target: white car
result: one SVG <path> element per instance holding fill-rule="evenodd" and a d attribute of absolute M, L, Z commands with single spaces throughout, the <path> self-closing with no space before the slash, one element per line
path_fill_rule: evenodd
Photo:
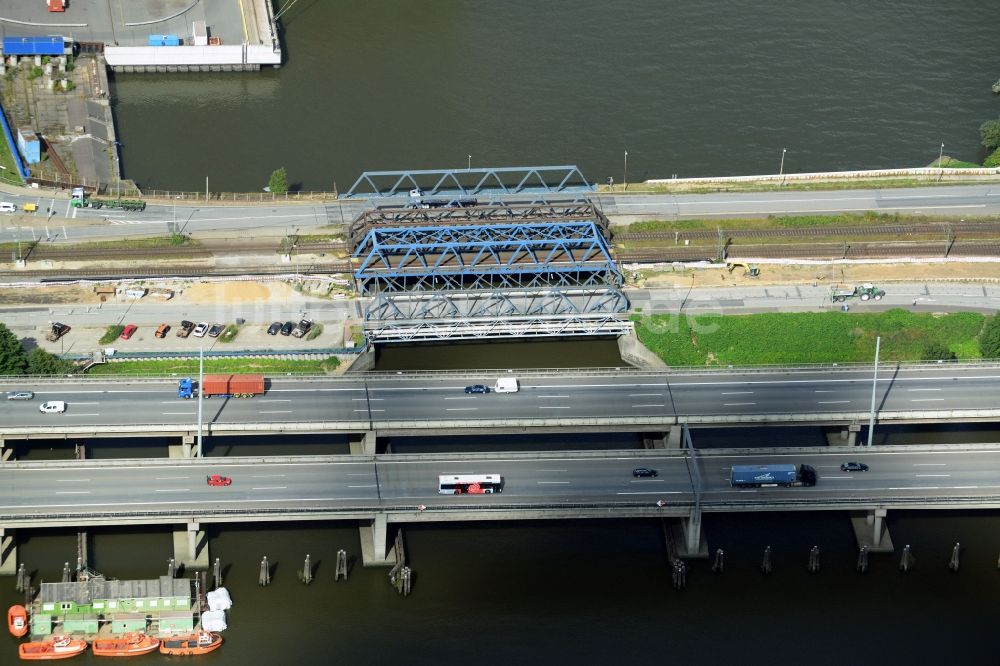
<path fill-rule="evenodd" d="M 192 333 L 196 337 L 204 337 L 210 327 L 210 324 L 206 322 L 202 322 L 197 324 Z"/>
<path fill-rule="evenodd" d="M 62 401 L 48 401 L 39 406 L 39 410 L 43 413 L 63 413 L 66 409 L 66 402 Z"/>

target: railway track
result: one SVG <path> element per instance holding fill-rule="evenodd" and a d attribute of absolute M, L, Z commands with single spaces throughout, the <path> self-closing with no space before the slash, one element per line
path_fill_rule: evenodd
<path fill-rule="evenodd" d="M 94 280 L 101 280 L 169 278 L 190 278 L 239 276 L 312 275 L 343 273 L 351 273 L 351 263 L 338 263 L 283 267 L 271 265 L 224 268 L 210 268 L 203 266 L 176 266 L 113 268 L 99 268 L 71 270 L 63 269 L 0 271 L 0 282 L 21 282 L 27 280 L 39 280 L 45 282 L 51 282 L 81 279 Z"/>
<path fill-rule="evenodd" d="M 728 248 L 728 257 L 744 259 L 869 259 L 911 257 L 926 258 L 952 256 L 973 257 L 1000 257 L 1000 241 L 987 242 L 957 241 L 949 247 L 942 241 L 937 242 L 859 243 L 778 244 L 734 245 Z M 631 263 L 651 263 L 681 261 L 712 261 L 718 258 L 713 247 L 703 246 L 661 250 L 649 249 L 617 253 L 616 257 L 620 261 Z"/>
<path fill-rule="evenodd" d="M 116 260 L 166 259 L 173 258 L 210 258 L 217 255 L 283 254 L 289 250 L 288 246 L 277 244 L 243 243 L 212 243 L 193 245 L 154 247 L 76 247 L 63 249 L 58 245 L 50 245 L 37 243 L 28 247 L 23 253 L 24 258 L 32 260 L 71 261 L 83 261 L 113 257 Z M 314 254 L 347 250 L 345 243 L 329 242 L 295 244 L 292 249 L 295 254 Z"/>
<path fill-rule="evenodd" d="M 955 239 L 967 235 L 977 237 L 992 235 L 1000 237 L 1000 221 L 996 222 L 972 222 L 907 224 L 855 226 L 827 226 L 792 228 L 748 229 L 724 229 L 720 232 L 711 230 L 686 230 L 613 234 L 614 241 L 652 241 L 717 240 L 721 237 L 729 239 L 746 238 L 798 238 L 835 237 L 839 236 L 847 238 L 861 236 L 932 236 L 937 235 L 946 238 L 951 234 Z"/>

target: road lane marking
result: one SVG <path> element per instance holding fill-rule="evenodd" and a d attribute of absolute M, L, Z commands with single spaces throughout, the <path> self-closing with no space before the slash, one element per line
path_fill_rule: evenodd
<path fill-rule="evenodd" d="M 639 405 L 633 405 L 630 407 L 637 408 L 661 408 L 665 406 L 664 404 L 641 404 Z"/>
<path fill-rule="evenodd" d="M 191 489 L 183 488 L 185 489 L 154 489 L 155 492 L 190 492 Z"/>
<path fill-rule="evenodd" d="M 911 402 L 922 402 L 939 401 L 943 401 L 946 399 L 942 398 L 932 398 L 928 399 L 911 399 Z"/>
<path fill-rule="evenodd" d="M 952 475 L 948 474 L 916 474 L 914 475 L 916 478 L 931 477 L 949 477 Z"/>
<path fill-rule="evenodd" d="M 547 398 L 568 398 L 571 396 L 567 395 L 538 395 L 540 396 L 535 396 L 540 399 Z"/>
<path fill-rule="evenodd" d="M 365 485 L 350 485 L 347 487 L 353 489 L 362 488 L 372 488 L 377 487 L 377 484 L 369 484 Z"/>
<path fill-rule="evenodd" d="M 154 480 L 187 480 L 191 477 L 186 476 L 183 476 L 179 477 L 154 477 Z"/>
<path fill-rule="evenodd" d="M 195 416 L 197 412 L 164 412 L 161 414 L 166 415 L 178 415 Z"/>
<path fill-rule="evenodd" d="M 72 415 L 73 417 L 92 416 L 100 416 L 100 414 L 98 413 L 90 413 L 78 414 L 74 412 Z"/>
<path fill-rule="evenodd" d="M 260 475 L 252 475 L 251 478 L 278 478 L 285 477 L 285 474 L 264 474 Z"/>
<path fill-rule="evenodd" d="M 838 400 L 836 401 L 817 401 L 817 404 L 844 404 L 852 402 L 849 400 Z"/>
<path fill-rule="evenodd" d="M 833 393 L 838 391 L 830 390 L 814 390 L 815 393 Z"/>
<path fill-rule="evenodd" d="M 906 390 L 913 392 L 920 391 L 940 391 L 943 389 L 939 388 L 914 388 L 910 389 Z"/>
<path fill-rule="evenodd" d="M 753 394 L 753 391 L 737 391 L 733 392 L 722 392 L 721 395 L 734 395 Z"/>
<path fill-rule="evenodd" d="M 259 404 L 275 402 L 291 402 L 291 399 L 263 399 L 258 401 Z"/>
<path fill-rule="evenodd" d="M 445 397 L 444 400 L 474 400 L 475 398 L 471 396 L 458 396 L 454 397 Z"/>
<path fill-rule="evenodd" d="M 683 494 L 683 491 L 623 491 L 615 493 L 618 495 L 654 495 L 677 494 Z"/>
<path fill-rule="evenodd" d="M 89 494 L 92 492 L 90 491 L 56 491 L 56 494 Z"/>
<path fill-rule="evenodd" d="M 97 402 L 74 402 L 70 404 L 77 405 L 97 405 L 101 403 Z"/>
<path fill-rule="evenodd" d="M 253 487 L 250 489 L 256 491 L 269 490 L 277 490 L 286 489 L 286 486 L 272 486 L 268 487 Z"/>
<path fill-rule="evenodd" d="M 740 403 L 723 403 L 723 406 L 735 406 L 754 405 L 757 403 L 753 402 L 742 402 Z"/>
<path fill-rule="evenodd" d="M 55 482 L 76 483 L 83 483 L 90 482 L 92 479 L 56 479 Z"/>
<path fill-rule="evenodd" d="M 978 486 L 954 486 L 953 489 L 977 489 L 980 487 Z"/>
<path fill-rule="evenodd" d="M 479 409 L 476 407 L 471 407 L 467 408 L 446 408 L 446 411 L 476 411 Z"/>
<path fill-rule="evenodd" d="M 540 485 L 546 485 L 559 484 L 563 485 L 570 484 L 570 481 L 537 481 L 536 483 Z"/>
<path fill-rule="evenodd" d="M 565 473 L 569 471 L 568 469 L 539 469 L 535 472 L 552 473 Z"/>
<path fill-rule="evenodd" d="M 264 414 L 271 414 L 288 413 L 292 413 L 292 410 L 274 410 L 268 411 L 262 410 L 257 413 Z"/>
<path fill-rule="evenodd" d="M 538 406 L 538 409 L 569 409 L 572 407 L 568 406 Z"/>
<path fill-rule="evenodd" d="M 629 394 L 629 397 L 663 397 L 664 393 L 639 393 L 637 394 Z"/>
<path fill-rule="evenodd" d="M 947 463 L 912 463 L 913 466 L 947 466 Z"/>
<path fill-rule="evenodd" d="M 653 478 L 649 478 L 645 479 L 636 479 L 628 481 L 631 483 L 638 483 L 645 484 L 659 482 L 665 482 L 665 479 Z"/>
<path fill-rule="evenodd" d="M 355 409 L 352 411 L 357 412 L 361 412 L 366 413 L 370 411 L 373 412 L 383 412 L 386 410 L 382 409 L 370 409 L 372 410 L 364 409 Z"/>

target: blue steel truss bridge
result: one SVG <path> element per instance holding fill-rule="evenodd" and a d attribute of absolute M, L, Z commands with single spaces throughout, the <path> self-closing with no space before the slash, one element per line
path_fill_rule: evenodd
<path fill-rule="evenodd" d="M 359 294 L 372 299 L 365 313 L 365 336 L 372 342 L 510 337 L 619 336 L 632 330 L 625 317 L 629 304 L 621 289 L 623 279 L 606 239 L 608 220 L 591 201 L 566 197 L 567 180 L 580 173 L 576 167 L 530 167 L 506 171 L 524 174 L 513 189 L 524 193 L 527 181 L 548 169 L 559 170 L 563 180 L 549 190 L 563 200 L 482 204 L 468 196 L 484 194 L 487 175 L 503 170 L 483 170 L 474 187 L 445 190 L 445 186 L 471 177 L 467 169 L 445 176 L 440 175 L 427 191 L 411 172 L 377 172 L 392 182 L 372 195 L 383 198 L 377 208 L 363 212 L 350 226 L 349 237 L 353 252 L 354 279 Z M 388 199 L 410 186 L 407 197 L 398 203 Z M 428 198 L 441 193 L 466 197 L 447 199 Z"/>

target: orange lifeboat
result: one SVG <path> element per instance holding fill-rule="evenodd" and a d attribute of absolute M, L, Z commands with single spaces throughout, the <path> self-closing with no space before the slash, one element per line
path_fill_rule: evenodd
<path fill-rule="evenodd" d="M 19 645 L 19 657 L 23 660 L 46 660 L 65 659 L 78 655 L 87 649 L 87 641 L 75 639 L 65 636 L 54 636 L 51 641 L 23 643 Z"/>
<path fill-rule="evenodd" d="M 92 642 L 92 650 L 95 656 L 124 657 L 145 654 L 155 651 L 160 646 L 160 640 L 142 633 L 129 633 L 119 637 L 97 639 Z"/>
<path fill-rule="evenodd" d="M 159 648 L 160 653 L 174 655 L 195 655 L 204 654 L 216 650 L 221 646 L 223 639 L 221 635 L 214 632 L 201 631 L 196 634 L 162 639 Z"/>
<path fill-rule="evenodd" d="M 8 610 L 8 629 L 12 635 L 19 638 L 24 636 L 28 631 L 27 611 L 25 607 L 21 605 L 13 605 Z"/>

